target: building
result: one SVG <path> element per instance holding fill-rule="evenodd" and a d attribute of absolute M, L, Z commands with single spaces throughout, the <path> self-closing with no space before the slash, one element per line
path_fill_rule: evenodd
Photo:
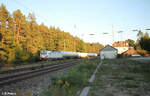
<path fill-rule="evenodd" d="M 128 41 L 117 41 L 119 42 L 114 42 L 113 45 L 113 47 L 117 49 L 118 50 L 118 54 L 121 54 L 129 49 L 129 45 Z"/>
<path fill-rule="evenodd" d="M 137 51 L 133 48 L 129 48 L 128 50 L 122 53 L 122 56 L 127 57 L 132 56 L 136 56 L 134 57 L 140 56 Z"/>
<path fill-rule="evenodd" d="M 117 58 L 117 56 L 118 50 L 115 48 L 109 45 L 106 45 L 101 51 L 100 49 L 99 55 L 100 53 L 100 58 L 103 59 L 113 59 Z"/>

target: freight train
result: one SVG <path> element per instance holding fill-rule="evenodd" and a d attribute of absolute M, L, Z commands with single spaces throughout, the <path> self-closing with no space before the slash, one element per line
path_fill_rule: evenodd
<path fill-rule="evenodd" d="M 87 53 L 77 52 L 63 51 L 53 51 L 43 50 L 42 52 L 41 50 L 40 56 L 40 60 L 47 60 L 49 59 L 54 60 L 61 59 L 65 59 L 68 58 L 66 59 L 71 58 L 79 58 L 92 57 L 96 57 L 97 55 L 97 53 Z"/>

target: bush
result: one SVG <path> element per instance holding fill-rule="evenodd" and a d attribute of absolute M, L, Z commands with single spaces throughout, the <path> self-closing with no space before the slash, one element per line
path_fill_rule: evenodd
<path fill-rule="evenodd" d="M 52 96 L 60 96 L 61 93 L 61 96 L 68 96 L 68 94 L 72 94 L 71 96 L 73 95 L 74 96 L 73 94 L 77 94 L 75 93 L 77 92 L 79 88 L 83 88 L 86 84 L 87 82 L 86 73 L 79 72 L 75 70 L 72 71 L 66 74 L 58 74 L 51 77 L 51 87 L 49 91 L 49 92 L 46 92 L 46 94 L 45 94 L 45 91 L 44 93 L 45 95 L 48 93 L 50 94 L 51 93 Z"/>
<path fill-rule="evenodd" d="M 56 74 L 51 77 L 51 88 L 45 92 L 43 93 L 47 96 L 48 96 L 47 93 L 51 96 L 51 95 L 54 96 L 60 96 L 61 93 L 61 96 L 72 96 L 76 95 L 76 92 L 80 89 L 87 85 L 89 83 L 87 82 L 89 78 L 90 75 L 91 77 L 91 73 L 93 73 L 98 63 L 96 60 L 93 64 L 93 61 L 85 61 L 83 62 L 79 65 L 76 67 L 72 67 L 70 70 L 70 72 L 63 74 L 65 73 L 60 73 Z"/>
<path fill-rule="evenodd" d="M 15 55 L 12 61 L 14 64 L 24 63 L 25 62 L 35 62 L 41 60 L 39 59 L 40 57 L 40 51 L 39 51 L 34 55 L 30 52 L 26 51 L 28 50 L 19 49 L 21 50 L 17 50 L 13 53 L 15 53 Z"/>
<path fill-rule="evenodd" d="M 93 69 L 94 71 L 97 65 L 97 64 L 92 62 L 86 61 L 88 62 L 84 62 L 80 64 L 81 65 L 77 67 L 76 70 L 80 72 L 86 72 L 90 75 L 91 72 L 92 74 Z"/>
<path fill-rule="evenodd" d="M 30 55 L 30 59 L 29 57 L 28 62 L 35 62 L 40 61 L 40 51 L 37 51 L 37 52 L 34 56 L 31 52 Z"/>
<path fill-rule="evenodd" d="M 21 57 L 22 57 L 19 51 L 18 50 L 15 54 L 14 60 L 12 62 L 16 64 L 17 64 L 23 61 Z"/>
<path fill-rule="evenodd" d="M 8 55 L 8 50 L 3 49 L 5 48 L 0 48 L 0 58 L 1 62 L 6 63 L 8 58 L 7 53 Z"/>
<path fill-rule="evenodd" d="M 149 53 L 145 50 L 137 50 L 138 53 L 143 56 L 145 56 Z"/>
<path fill-rule="evenodd" d="M 87 74 L 76 71 L 71 71 L 70 73 L 63 77 L 66 77 L 64 78 L 66 82 L 67 82 L 71 85 L 69 86 L 84 86 L 85 85 L 87 81 L 86 79 L 86 75 Z"/>
<path fill-rule="evenodd" d="M 76 71 L 73 71 L 69 72 L 70 73 L 63 75 L 65 74 L 59 74 L 52 76 L 52 85 L 62 87 L 65 85 L 65 82 L 68 82 L 70 86 L 84 86 L 87 80 L 84 78 L 86 78 L 86 74 Z"/>
<path fill-rule="evenodd" d="M 13 61 L 12 62 L 16 64 L 17 64 L 28 61 L 31 56 L 32 58 L 32 53 L 29 52 L 25 50 L 19 49 L 21 50 L 16 50 L 15 52 L 15 56 Z"/>

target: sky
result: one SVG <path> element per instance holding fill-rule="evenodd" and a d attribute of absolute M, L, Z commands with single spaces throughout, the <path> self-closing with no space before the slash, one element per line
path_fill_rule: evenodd
<path fill-rule="evenodd" d="M 66 32 L 68 32 L 74 36 L 77 36 L 86 42 L 91 42 L 89 43 L 98 42 L 102 44 L 111 44 L 113 43 L 112 34 L 112 28 L 114 32 L 114 39 L 115 41 L 119 41 L 128 39 L 132 39 L 136 41 L 137 37 L 137 32 L 131 31 L 136 29 L 141 30 L 145 33 L 146 32 L 150 33 L 150 32 L 145 30 L 145 29 L 150 28 L 150 0 L 0 0 L 0 3 L 4 3 L 4 4 L 10 13 L 13 13 L 14 10 L 20 9 L 23 14 L 27 16 L 29 12 L 35 14 L 37 23 L 39 24 L 43 23 L 48 26 L 53 26 L 58 27 Z M 118 33 L 118 31 L 122 31 L 122 33 Z M 107 34 L 103 34 L 104 32 L 109 33 Z M 90 34 L 94 34 L 95 35 L 90 35 Z M 112 27 L 113 24 L 113 29 Z"/>

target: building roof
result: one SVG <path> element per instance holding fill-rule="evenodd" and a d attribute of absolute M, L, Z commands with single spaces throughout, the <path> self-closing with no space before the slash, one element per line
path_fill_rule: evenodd
<path fill-rule="evenodd" d="M 129 48 L 129 49 L 121 54 L 125 55 L 129 55 L 136 54 L 139 53 L 135 50 L 133 49 L 135 48 Z"/>
<path fill-rule="evenodd" d="M 99 51 L 108 51 L 117 50 L 117 49 L 109 45 L 107 45 L 102 49 Z"/>
<path fill-rule="evenodd" d="M 128 41 L 117 41 L 119 42 L 114 42 L 113 45 L 113 47 L 129 47 L 129 45 Z"/>

